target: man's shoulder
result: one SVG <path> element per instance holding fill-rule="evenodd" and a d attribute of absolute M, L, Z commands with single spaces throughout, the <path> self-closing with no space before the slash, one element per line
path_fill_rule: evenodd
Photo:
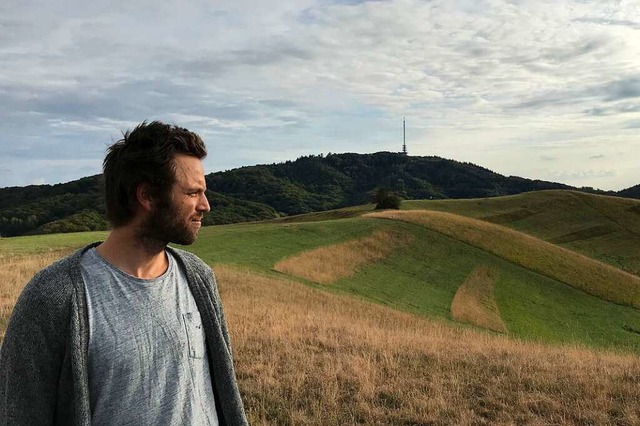
<path fill-rule="evenodd" d="M 24 301 L 31 301 L 36 300 L 41 303 L 50 304 L 64 304 L 80 282 L 81 277 L 80 266 L 80 259 L 84 251 L 93 245 L 93 244 L 76 251 L 60 259 L 36 273 L 32 279 L 26 285 L 20 297 Z"/>

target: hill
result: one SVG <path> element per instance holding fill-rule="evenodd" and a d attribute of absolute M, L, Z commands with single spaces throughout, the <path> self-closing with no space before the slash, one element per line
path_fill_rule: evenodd
<path fill-rule="evenodd" d="M 617 195 L 623 197 L 640 199 L 640 184 L 623 190 L 618 192 Z"/>
<path fill-rule="evenodd" d="M 543 241 L 526 234 L 498 225 L 449 213 L 429 211 L 386 211 L 367 214 L 367 217 L 383 218 L 416 224 L 481 249 L 514 264 L 548 277 L 608 301 L 640 308 L 640 277 L 621 271 L 621 270 Z"/>
<path fill-rule="evenodd" d="M 207 177 L 208 186 L 212 189 L 235 197 L 264 203 L 287 215 L 319 211 L 366 203 L 371 200 L 371 192 L 378 187 L 385 187 L 395 192 L 403 198 L 424 199 L 487 197 L 512 194 L 535 190 L 570 188 L 562 184 L 503 176 L 481 167 L 468 163 L 462 163 L 437 157 L 415 157 L 386 151 L 373 154 L 330 154 L 326 156 L 309 156 L 278 164 L 248 167 L 212 174 Z"/>
<path fill-rule="evenodd" d="M 278 164 L 252 166 L 210 174 L 206 178 L 209 191 L 207 195 L 213 208 L 205 224 L 223 224 L 267 219 L 366 203 L 372 198 L 370 194 L 377 186 L 385 186 L 397 192 L 404 198 L 457 198 L 495 196 L 549 188 L 568 188 L 564 185 L 503 176 L 478 166 L 435 157 L 412 157 L 394 153 L 381 152 L 374 154 L 331 154 L 326 156 L 309 156 Z M 106 229 L 100 176 L 96 175 L 64 184 L 0 188 L 0 237 L 54 232 L 73 232 Z"/>
<path fill-rule="evenodd" d="M 640 201 L 631 199 L 590 194 L 574 191 L 538 191 L 513 196 L 463 200 L 431 200 L 407 201 L 403 203 L 402 209 L 422 209 L 442 211 L 462 215 L 505 226 L 531 235 L 551 243 L 573 250 L 634 274 L 640 275 Z"/>
<path fill-rule="evenodd" d="M 372 154 L 333 154 L 301 157 L 296 160 L 277 164 L 250 166 L 207 175 L 208 197 L 213 210 L 204 224 L 224 224 L 269 219 L 358 205 L 369 202 L 376 187 L 386 187 L 405 199 L 458 199 L 501 196 L 550 189 L 572 189 L 567 185 L 498 174 L 479 166 L 436 157 L 419 157 L 387 152 Z M 16 188 L 0 188 L 0 236 L 10 236 L 56 232 L 73 232 L 106 229 L 100 176 L 96 175 L 68 183 L 55 185 L 39 185 Z M 629 196 L 636 194 L 629 188 Z M 584 191 L 595 191 L 583 187 Z"/>

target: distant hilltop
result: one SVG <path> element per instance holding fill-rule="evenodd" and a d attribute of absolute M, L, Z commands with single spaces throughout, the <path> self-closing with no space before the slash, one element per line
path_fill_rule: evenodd
<path fill-rule="evenodd" d="M 597 191 L 591 188 L 576 188 L 563 184 L 511 176 L 504 176 L 479 166 L 433 156 L 409 156 L 401 153 L 380 152 L 371 154 L 358 154 L 352 153 L 304 156 L 296 160 L 275 164 L 248 166 L 207 175 L 208 195 L 212 210 L 205 219 L 205 224 L 223 224 L 267 219 L 368 203 L 374 190 L 379 187 L 385 187 L 405 199 L 481 198 L 516 194 L 524 192 L 551 189 L 569 189 L 632 198 L 640 198 L 640 184 L 618 192 Z M 102 230 L 107 229 L 101 186 L 101 174 L 66 183 L 53 185 L 35 185 L 0 189 L 0 236 Z"/>

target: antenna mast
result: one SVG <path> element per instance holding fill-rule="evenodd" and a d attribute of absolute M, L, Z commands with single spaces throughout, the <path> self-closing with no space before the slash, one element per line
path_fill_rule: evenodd
<path fill-rule="evenodd" d="M 405 117 L 403 117 L 403 144 L 402 153 L 405 155 L 407 155 L 406 138 L 405 121 Z"/>

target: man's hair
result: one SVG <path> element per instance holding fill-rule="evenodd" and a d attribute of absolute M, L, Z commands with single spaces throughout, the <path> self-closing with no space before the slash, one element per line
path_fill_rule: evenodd
<path fill-rule="evenodd" d="M 156 121 L 149 123 L 144 121 L 133 130 L 125 132 L 122 139 L 110 146 L 103 163 L 106 214 L 107 218 L 113 227 L 125 225 L 135 216 L 137 199 L 136 192 L 138 185 L 142 183 L 149 184 L 152 196 L 162 199 L 168 195 L 175 180 L 175 154 L 186 154 L 202 159 L 207 153 L 205 145 L 200 136 L 186 129 Z"/>

